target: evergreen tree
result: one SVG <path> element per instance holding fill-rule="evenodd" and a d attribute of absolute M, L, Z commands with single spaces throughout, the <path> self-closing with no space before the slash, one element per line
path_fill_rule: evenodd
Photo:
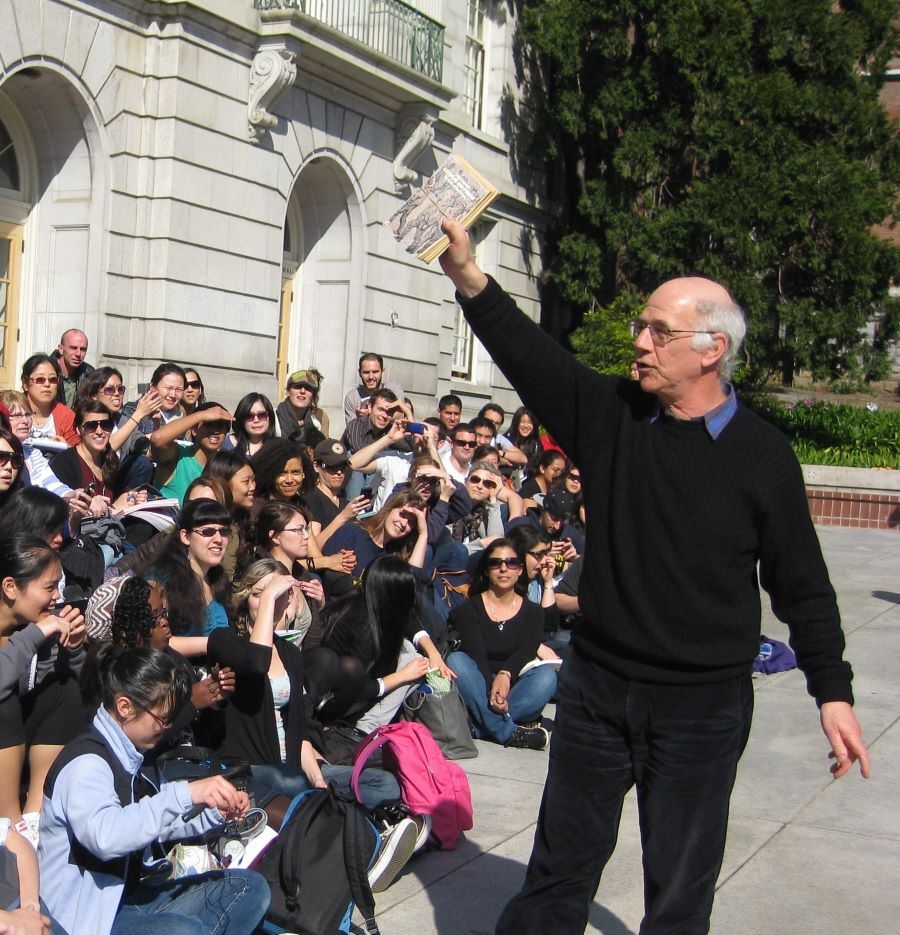
<path fill-rule="evenodd" d="M 518 115 L 534 132 L 529 156 L 545 160 L 552 220 L 547 276 L 564 300 L 582 312 L 604 308 L 625 291 L 646 294 L 666 278 L 690 273 L 722 281 L 749 315 L 746 377 L 758 382 L 780 372 L 787 383 L 801 367 L 818 379 L 850 382 L 886 376 L 888 342 L 898 334 L 900 311 L 887 290 L 900 265 L 900 250 L 872 233 L 873 225 L 893 221 L 900 173 L 899 136 L 877 97 L 897 35 L 891 20 L 897 10 L 893 0 L 643 0 L 518 0 L 528 79 Z M 866 334 L 866 323 L 878 321 L 876 340 Z"/>

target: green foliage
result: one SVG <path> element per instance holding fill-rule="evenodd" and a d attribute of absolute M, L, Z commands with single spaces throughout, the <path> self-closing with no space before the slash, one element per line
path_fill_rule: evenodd
<path fill-rule="evenodd" d="M 576 357 L 583 363 L 603 373 L 629 377 L 630 366 L 635 357 L 634 340 L 631 331 L 631 321 L 642 312 L 643 303 L 638 296 L 626 292 L 614 299 L 609 305 L 585 313 L 581 326 L 570 334 L 569 340 Z"/>
<path fill-rule="evenodd" d="M 893 221 L 900 182 L 900 142 L 877 96 L 896 38 L 894 0 L 672 0 L 519 0 L 523 37 L 539 66 L 526 87 L 537 89 L 522 105 L 537 132 L 531 156 L 546 161 L 550 199 L 557 208 L 550 233 L 549 274 L 564 299 L 583 311 L 605 307 L 625 289 L 646 295 L 664 279 L 692 273 L 722 281 L 749 315 L 747 378 L 757 383 L 780 371 L 788 380 L 796 369 L 808 370 L 816 380 L 857 383 L 883 375 L 889 343 L 900 331 L 900 304 L 887 295 L 891 277 L 900 274 L 900 250 L 872 234 L 873 225 Z M 865 323 L 874 318 L 881 324 L 875 341 L 866 336 Z"/>
<path fill-rule="evenodd" d="M 782 404 L 763 394 L 750 394 L 741 396 L 741 401 L 777 427 L 788 437 L 801 463 L 856 467 L 900 468 L 900 411 L 874 411 L 849 405 L 807 400 L 792 404 Z"/>

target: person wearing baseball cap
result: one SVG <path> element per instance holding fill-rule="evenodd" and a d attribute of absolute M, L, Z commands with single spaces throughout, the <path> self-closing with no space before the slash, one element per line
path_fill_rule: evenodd
<path fill-rule="evenodd" d="M 342 517 L 342 522 L 350 521 L 367 508 L 369 500 L 361 495 L 348 501 L 342 492 L 350 472 L 349 460 L 350 452 L 340 440 L 327 438 L 314 447 L 313 458 L 317 479 L 316 487 L 307 493 L 305 498 L 312 517 L 310 528 L 318 540 L 323 530 L 331 526 L 335 519 Z M 334 526 L 332 533 L 342 523 Z"/>
<path fill-rule="evenodd" d="M 527 510 L 523 516 L 511 520 L 507 527 L 507 531 L 519 525 L 530 525 L 549 535 L 554 542 L 564 543 L 569 539 L 572 547 L 564 550 L 567 560 L 571 560 L 584 552 L 584 536 L 569 523 L 574 510 L 574 500 L 569 492 L 561 488 L 551 488 L 544 497 L 541 505 Z"/>

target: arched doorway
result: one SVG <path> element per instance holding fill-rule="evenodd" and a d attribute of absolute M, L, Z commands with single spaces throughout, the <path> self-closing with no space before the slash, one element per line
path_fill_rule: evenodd
<path fill-rule="evenodd" d="M 2 328 L 5 385 L 17 385 L 19 380 L 6 378 L 33 351 L 55 349 L 61 332 L 74 326 L 88 333 L 91 344 L 90 358 L 97 361 L 103 345 L 101 310 L 106 164 L 97 123 L 84 96 L 66 76 L 48 67 L 22 67 L 0 84 L 0 151 L 5 152 L 0 171 L 0 287 L 6 287 L 6 308 Z"/>
<path fill-rule="evenodd" d="M 278 368 L 279 390 L 284 392 L 286 375 L 293 370 L 314 366 L 324 375 L 319 404 L 328 411 L 333 435 L 343 425 L 342 402 L 346 388 L 354 383 L 360 331 L 363 275 L 362 220 L 359 201 L 346 172 L 334 158 L 320 156 L 310 161 L 298 175 L 288 205 L 285 225 L 283 279 Z"/>

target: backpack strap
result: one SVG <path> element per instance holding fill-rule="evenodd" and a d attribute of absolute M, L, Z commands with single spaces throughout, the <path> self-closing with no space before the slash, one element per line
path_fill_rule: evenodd
<path fill-rule="evenodd" d="M 333 795 L 333 789 L 316 789 L 300 794 L 305 797 L 304 808 L 279 833 L 285 836 L 282 849 L 279 870 L 280 882 L 284 895 L 288 912 L 295 913 L 299 910 L 300 896 L 301 854 L 303 849 L 299 844 L 308 831 L 310 824 L 326 806 Z"/>
<path fill-rule="evenodd" d="M 367 762 L 376 751 L 387 743 L 390 739 L 383 728 L 378 728 L 358 747 L 353 760 L 353 769 L 350 786 L 356 799 L 360 802 L 359 783 L 360 776 L 365 767 Z"/>
<path fill-rule="evenodd" d="M 339 799 L 344 812 L 344 848 L 345 866 L 353 902 L 362 915 L 368 935 L 381 935 L 374 917 L 375 911 L 375 904 L 368 878 L 368 868 L 372 855 L 370 843 L 373 835 L 378 834 L 356 804 Z"/>

